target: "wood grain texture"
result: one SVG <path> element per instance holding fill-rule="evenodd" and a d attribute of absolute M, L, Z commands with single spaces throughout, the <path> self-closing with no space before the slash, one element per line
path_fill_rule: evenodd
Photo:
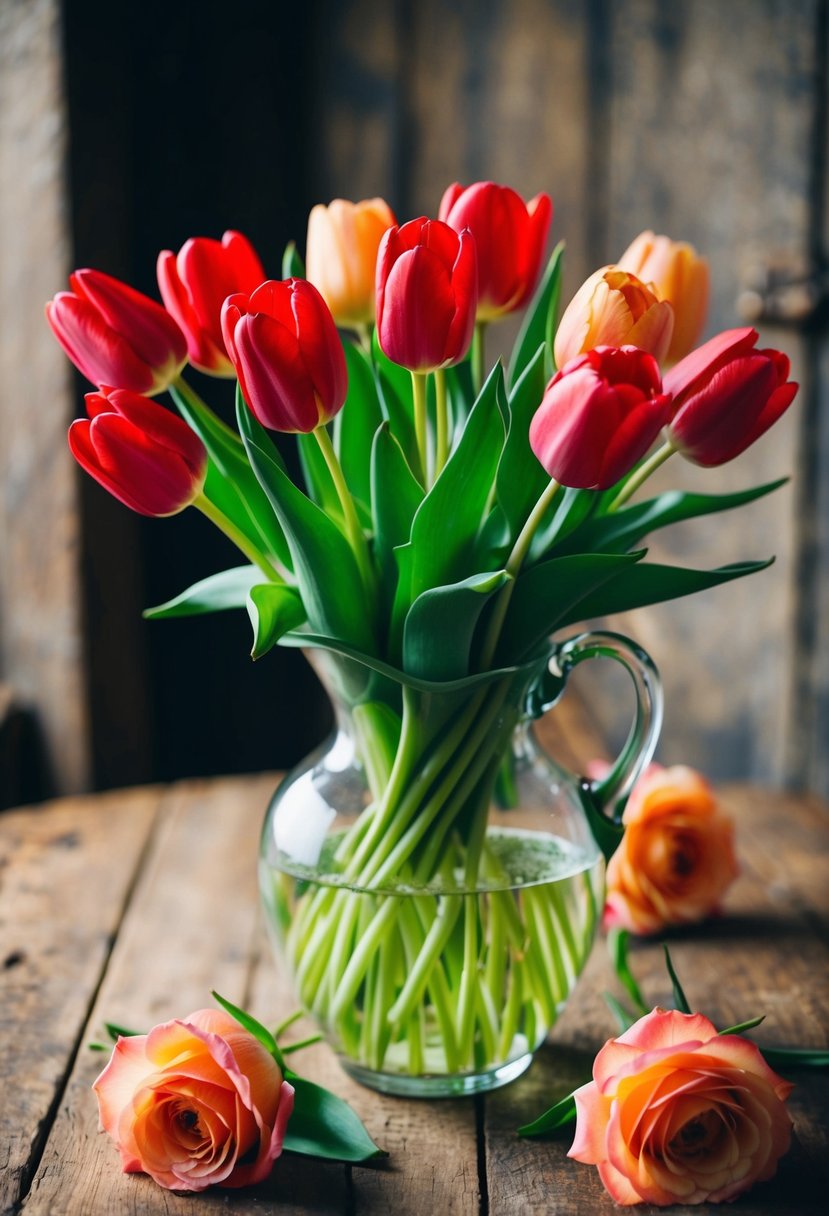
<path fill-rule="evenodd" d="M 159 802 L 158 792 L 150 788 L 107 796 L 92 810 L 80 799 L 45 805 L 35 811 L 8 811 L 0 816 L 0 1075 L 3 1087 L 3 1103 L 0 1109 L 0 1211 L 8 1210 L 28 1184 L 29 1174 L 59 1098 L 127 899 Z"/>
<path fill-rule="evenodd" d="M 57 0 L 9 0 L 0 6 L 0 303 L 0 422 L 4 439 L 0 449 L 0 673 L 37 712 L 45 733 L 56 790 L 67 793 L 86 788 L 91 768 L 82 652 L 79 518 L 74 466 L 66 447 L 65 429 L 71 414 L 69 369 L 43 318 L 43 305 L 64 282 L 69 257 L 64 170 L 66 119 L 62 89 Z"/>

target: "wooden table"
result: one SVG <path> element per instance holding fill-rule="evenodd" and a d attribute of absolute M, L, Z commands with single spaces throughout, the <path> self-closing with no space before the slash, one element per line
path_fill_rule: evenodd
<path fill-rule="evenodd" d="M 214 1191 L 193 1199 L 164 1192 L 144 1176 L 122 1176 L 114 1145 L 97 1130 L 97 1108 L 90 1087 L 105 1058 L 86 1049 L 107 1020 L 142 1027 L 209 1005 L 213 986 L 273 1024 L 294 1006 L 263 941 L 256 891 L 255 863 L 261 819 L 275 776 L 195 782 L 64 800 L 0 815 L 0 951 L 3 1091 L 0 1100 L 0 1208 L 28 1216 L 207 1213 L 433 1213 L 608 1213 L 616 1211 L 591 1168 L 567 1160 L 568 1140 L 525 1141 L 513 1131 L 589 1075 L 592 1056 L 615 1028 L 601 994 L 611 983 L 603 941 L 597 947 L 563 1018 L 525 1078 L 485 1098 L 430 1102 L 383 1097 L 351 1083 L 322 1045 L 293 1057 L 297 1069 L 349 1099 L 390 1158 L 375 1168 L 350 1168 L 283 1155 L 267 1184 L 243 1192 Z M 742 872 L 720 921 L 673 936 L 672 951 L 692 1003 L 724 1026 L 763 1012 L 768 1018 L 756 1037 L 763 1043 L 826 1046 L 829 1017 L 827 965 L 829 817 L 817 800 L 731 787 L 721 794 L 737 822 Z M 824 1074 L 800 1073 L 790 1104 L 798 1139 L 775 1179 L 736 1204 L 735 1213 L 822 1213 L 829 1188 L 827 1141 L 829 1082 Z M 669 991 L 657 944 L 637 946 L 633 960 L 649 1001 L 669 1003 Z"/>

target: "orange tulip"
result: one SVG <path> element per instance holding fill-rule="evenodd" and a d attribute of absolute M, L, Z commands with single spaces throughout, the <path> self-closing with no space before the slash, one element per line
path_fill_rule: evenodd
<path fill-rule="evenodd" d="M 369 324 L 374 320 L 375 302 L 375 272 L 378 248 L 384 232 L 397 222 L 387 203 L 381 197 L 354 203 L 337 198 L 328 207 L 317 204 L 309 214 L 306 255 L 306 276 L 324 298 L 338 325 L 347 328 Z"/>
<path fill-rule="evenodd" d="M 673 329 L 673 310 L 670 303 L 658 299 L 655 293 L 632 273 L 611 265 L 598 270 L 586 280 L 566 309 L 559 325 L 554 344 L 556 366 L 560 368 L 577 356 L 600 346 L 619 347 L 633 345 L 651 354 L 661 363 L 668 351 Z"/>
<path fill-rule="evenodd" d="M 636 275 L 639 279 L 653 287 L 660 298 L 671 303 L 675 316 L 673 334 L 665 361 L 673 364 L 690 352 L 700 336 L 707 317 L 710 281 L 708 264 L 689 243 L 670 240 L 667 236 L 657 236 L 651 231 L 643 231 L 631 244 L 619 260 L 618 267 Z"/>

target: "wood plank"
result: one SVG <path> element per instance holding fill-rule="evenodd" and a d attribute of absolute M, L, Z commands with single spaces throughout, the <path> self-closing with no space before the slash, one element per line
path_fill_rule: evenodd
<path fill-rule="evenodd" d="M 796 1046 L 826 1046 L 829 1041 L 829 948 L 813 931 L 813 895 L 825 906 L 825 891 L 813 885 L 813 854 L 826 856 L 825 808 L 814 801 L 786 800 L 742 786 L 727 789 L 722 798 L 737 820 L 742 873 L 729 895 L 722 919 L 665 936 L 691 1003 L 722 1027 L 766 1011 L 768 1020 L 753 1036 L 760 1043 Z M 514 1131 L 589 1076 L 595 1051 L 617 1031 L 600 993 L 606 989 L 617 991 L 602 940 L 598 943 L 567 1010 L 527 1076 L 489 1098 L 486 1110 L 487 1164 L 490 1210 L 575 1216 L 586 1211 L 604 1216 L 618 1210 L 601 1187 L 596 1171 L 565 1158 L 571 1139 L 521 1141 Z M 824 1211 L 829 1110 L 829 1080 L 824 1074 L 802 1073 L 789 1104 L 799 1138 L 774 1179 L 739 1202 L 747 1216 L 776 1213 L 798 1216 Z M 658 942 L 638 942 L 631 956 L 634 969 L 648 1001 L 670 1005 L 670 990 Z M 794 819 L 804 836 L 792 842 L 789 825 Z M 672 1209 L 687 1216 L 699 1209 L 682 1206 Z"/>
<path fill-rule="evenodd" d="M 81 798 L 0 814 L 0 1072 L 4 1095 L 0 1126 L 4 1168 L 0 1173 L 0 1210 L 7 1211 L 20 1197 L 61 1091 L 122 914 L 127 894 L 156 815 L 159 799 L 157 789 L 108 794 L 93 806 Z"/>
<path fill-rule="evenodd" d="M 71 414 L 70 375 L 67 361 L 50 334 L 43 317 L 43 305 L 63 283 L 69 258 L 64 171 L 66 120 L 63 92 L 58 0 L 10 0 L 0 6 L 0 315 L 0 379 L 4 387 L 0 408 L 3 437 L 0 462 L 0 672 L 39 713 L 51 757 L 55 789 L 70 793 L 87 787 L 90 771 L 89 733 L 84 695 L 79 557 L 79 517 L 74 464 L 66 448 L 65 429 Z"/>

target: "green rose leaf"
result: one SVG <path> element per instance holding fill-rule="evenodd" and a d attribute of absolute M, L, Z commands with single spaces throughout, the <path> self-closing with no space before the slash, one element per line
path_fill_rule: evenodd
<path fill-rule="evenodd" d="M 210 576 L 196 583 L 165 603 L 146 609 L 142 614 L 145 619 L 162 619 L 191 616 L 246 607 L 249 593 L 254 586 L 264 583 L 264 575 L 257 566 L 247 565 L 232 568 Z"/>
<path fill-rule="evenodd" d="M 535 1137 L 549 1135 L 569 1127 L 576 1120 L 576 1109 L 574 1097 L 572 1093 L 562 1099 L 535 1120 L 519 1128 L 517 1135 L 524 1137 Z"/>
<path fill-rule="evenodd" d="M 275 1056 L 281 1064 L 281 1055 L 276 1040 L 270 1031 L 253 1016 L 213 990 L 211 994 L 218 1004 L 260 1043 L 270 1054 Z"/>
<path fill-rule="evenodd" d="M 284 1149 L 304 1155 L 352 1163 L 360 1163 L 389 1155 L 374 1143 L 356 1113 L 346 1102 L 329 1091 L 288 1071 L 285 1077 L 295 1089 L 294 1106 L 284 1140 Z"/>

